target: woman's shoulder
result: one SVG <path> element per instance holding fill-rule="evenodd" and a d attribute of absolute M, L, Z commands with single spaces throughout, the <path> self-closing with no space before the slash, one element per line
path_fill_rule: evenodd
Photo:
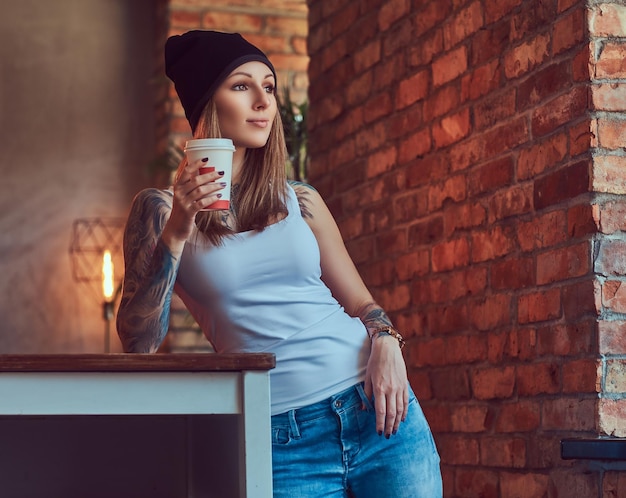
<path fill-rule="evenodd" d="M 138 205 L 142 205 L 151 204 L 151 205 L 164 203 L 171 207 L 173 192 L 170 188 L 166 189 L 161 189 L 150 187 L 142 190 L 137 193 L 133 201 L 133 204 Z"/>

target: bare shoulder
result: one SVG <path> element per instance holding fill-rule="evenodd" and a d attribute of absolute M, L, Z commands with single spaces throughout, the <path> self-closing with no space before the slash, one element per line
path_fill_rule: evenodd
<path fill-rule="evenodd" d="M 287 183 L 294 189 L 299 205 L 302 217 L 306 220 L 311 220 L 314 216 L 318 205 L 323 202 L 323 201 L 319 193 L 314 187 L 307 183 L 294 181 L 291 180 Z"/>

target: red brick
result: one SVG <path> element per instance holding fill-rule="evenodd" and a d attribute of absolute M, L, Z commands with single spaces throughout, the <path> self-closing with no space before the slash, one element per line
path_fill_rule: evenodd
<path fill-rule="evenodd" d="M 471 129 L 470 116 L 470 112 L 467 107 L 452 115 L 446 117 L 432 127 L 432 132 L 435 145 L 438 148 L 443 148 L 461 140 L 469 135 Z"/>
<path fill-rule="evenodd" d="M 572 356 L 581 354 L 590 353 L 595 349 L 595 320 L 591 319 L 584 321 L 580 321 L 575 323 L 559 324 L 541 327 L 537 331 L 537 340 L 536 351 L 538 355 Z"/>
<path fill-rule="evenodd" d="M 483 333 L 478 335 L 453 335 L 449 337 L 446 342 L 446 360 L 449 365 L 462 365 L 484 360 L 487 356 L 487 348 L 488 350 L 487 340 Z M 457 329 L 463 330 L 462 323 Z"/>
<path fill-rule="evenodd" d="M 201 27 L 202 17 L 201 12 L 184 10 L 172 9 L 169 18 L 171 27 L 175 29 L 198 29 Z"/>
<path fill-rule="evenodd" d="M 413 187 L 426 185 L 434 181 L 440 180 L 448 176 L 448 165 L 445 157 L 440 154 L 431 154 L 417 160 L 408 168 L 407 179 L 408 187 Z"/>
<path fill-rule="evenodd" d="M 591 141 L 594 134 L 591 131 L 591 124 L 589 120 L 585 119 L 578 124 L 570 127 L 569 131 L 570 147 L 570 156 L 574 157 L 574 156 L 589 152 L 592 147 Z"/>
<path fill-rule="evenodd" d="M 617 239 L 601 239 L 596 249 L 595 264 L 595 272 L 608 276 L 622 276 L 626 275 L 626 241 Z"/>
<path fill-rule="evenodd" d="M 434 86 L 438 87 L 455 79 L 466 71 L 468 66 L 468 61 L 467 48 L 463 45 L 434 60 L 432 64 L 432 77 Z"/>
<path fill-rule="evenodd" d="M 557 249 L 537 255 L 537 285 L 544 285 L 585 275 L 590 272 L 591 257 L 590 256 L 590 243 L 586 241 L 580 244 Z"/>
<path fill-rule="evenodd" d="M 584 40 L 586 29 L 586 8 L 582 4 L 580 7 L 564 17 L 556 20 L 553 26 L 552 49 L 553 54 L 556 55 L 564 51 L 573 47 Z"/>
<path fill-rule="evenodd" d="M 517 177 L 520 179 L 528 179 L 537 176 L 547 170 L 555 167 L 565 159 L 568 151 L 568 143 L 567 136 L 563 133 L 558 133 L 546 139 L 533 143 L 531 146 L 520 151 L 517 163 Z"/>
<path fill-rule="evenodd" d="M 476 465 L 480 462 L 479 453 L 479 444 L 477 439 L 465 436 L 451 435 L 440 435 L 437 440 L 437 445 L 442 461 L 444 461 L 449 465 Z"/>
<path fill-rule="evenodd" d="M 543 498 L 549 495 L 549 485 L 550 483 L 548 475 L 536 473 L 526 471 L 525 473 L 514 473 L 506 472 L 501 474 L 500 481 L 500 492 L 502 497 L 513 498 Z"/>
<path fill-rule="evenodd" d="M 408 62 L 409 66 L 414 67 L 424 66 L 430 64 L 435 57 L 443 52 L 443 37 L 441 28 L 434 31 L 422 37 L 419 44 L 408 47 Z"/>
<path fill-rule="evenodd" d="M 405 349 L 409 349 L 407 353 L 412 360 L 412 365 L 416 367 L 437 366 L 441 366 L 446 364 L 445 353 L 445 341 L 441 338 L 437 337 L 437 338 L 427 340 L 416 343 L 408 344 Z"/>
<path fill-rule="evenodd" d="M 499 60 L 496 59 L 477 68 L 462 78 L 462 100 L 474 100 L 480 97 L 488 94 L 499 88 L 501 80 L 501 69 Z"/>
<path fill-rule="evenodd" d="M 498 408 L 498 412 L 496 418 L 495 430 L 498 432 L 529 432 L 537 430 L 540 425 L 540 402 L 532 400 L 520 400 L 513 403 L 502 403 Z"/>
<path fill-rule="evenodd" d="M 467 311 L 467 306 L 464 304 L 451 305 L 447 304 L 438 308 L 430 307 L 426 315 L 427 325 L 430 330 L 437 331 L 438 334 L 449 334 L 461 332 L 466 329 L 468 320 Z M 447 349 L 445 350 L 446 363 L 450 363 L 450 360 Z M 467 352 L 471 354 L 475 354 L 478 352 Z"/>
<path fill-rule="evenodd" d="M 508 398 L 513 395 L 515 384 L 515 369 L 510 366 L 499 368 L 487 368 L 475 371 L 471 376 L 471 384 L 475 399 L 482 400 Z"/>
<path fill-rule="evenodd" d="M 586 204 L 581 204 L 569 208 L 567 212 L 567 233 L 574 238 L 578 238 L 586 236 L 590 234 L 595 234 L 598 230 L 598 221 L 595 216 L 593 207 Z"/>
<path fill-rule="evenodd" d="M 434 370 L 430 375 L 433 392 L 436 399 L 441 400 L 468 400 L 471 396 L 469 382 L 467 374 L 463 369 L 452 368 Z M 452 410 L 451 416 L 452 430 L 459 430 L 454 428 L 455 424 L 454 417 L 454 410 Z"/>
<path fill-rule="evenodd" d="M 444 48 L 449 49 L 466 39 L 472 34 L 479 30 L 483 25 L 483 10 L 480 1 L 474 1 L 466 7 L 461 10 L 447 23 L 443 25 Z"/>
<path fill-rule="evenodd" d="M 398 162 L 402 164 L 408 162 L 425 154 L 431 150 L 432 144 L 430 129 L 422 129 L 410 135 L 399 144 Z"/>
<path fill-rule="evenodd" d="M 559 392 L 561 387 L 561 382 L 560 369 L 555 363 L 549 362 L 544 362 L 540 363 L 524 364 L 517 366 L 517 391 L 520 396 L 535 396 L 539 394 L 553 394 Z"/>
<path fill-rule="evenodd" d="M 444 213 L 444 235 L 449 236 L 460 229 L 465 229 L 473 227 L 477 227 L 484 223 L 486 219 L 486 211 L 484 206 L 478 202 L 468 203 L 450 205 L 446 206 Z"/>
<path fill-rule="evenodd" d="M 542 429 L 548 431 L 552 430 L 567 431 L 594 431 L 595 427 L 596 413 L 596 404 L 597 400 L 594 397 L 586 398 L 581 395 L 577 396 L 575 395 L 571 397 L 562 397 L 554 399 L 544 399 L 542 407 Z"/>
<path fill-rule="evenodd" d="M 528 141 L 529 137 L 529 131 L 526 118 L 521 116 L 515 118 L 504 125 L 491 129 L 483 134 L 480 138 L 482 147 L 482 158 L 487 159 L 514 148 Z"/>
<path fill-rule="evenodd" d="M 487 437 L 481 438 L 480 443 L 481 465 L 488 467 L 496 467 L 523 468 L 526 463 L 526 444 L 524 439 L 517 437 L 502 437 Z M 508 497 L 510 495 L 503 495 Z"/>
<path fill-rule="evenodd" d="M 264 22 L 264 18 L 260 16 L 252 14 L 247 14 L 236 12 L 228 12 L 211 10 L 206 12 L 203 17 L 202 26 L 205 29 L 224 29 L 225 26 L 237 26 L 237 30 L 242 33 L 252 32 L 256 33 L 262 30 Z"/>
<path fill-rule="evenodd" d="M 404 108 L 420 100 L 424 99 L 428 92 L 430 79 L 430 74 L 428 70 L 423 70 L 400 82 L 397 92 L 395 102 L 395 108 L 400 109 Z"/>
<path fill-rule="evenodd" d="M 456 85 L 447 85 L 441 89 L 427 96 L 424 102 L 423 109 L 423 118 L 425 122 L 429 122 L 441 116 L 458 107 L 460 101 L 459 96 L 460 93 Z"/>
<path fill-rule="evenodd" d="M 485 20 L 486 24 L 490 24 L 504 17 L 523 2 L 523 0 L 485 0 Z"/>
<path fill-rule="evenodd" d="M 464 404 L 451 406 L 451 430 L 455 432 L 465 432 L 470 433 L 483 432 L 487 428 L 488 420 L 488 414 L 489 408 L 485 405 L 470 405 L 466 403 L 462 403 Z"/>
<path fill-rule="evenodd" d="M 578 321 L 586 317 L 598 315 L 600 306 L 596 306 L 596 301 L 599 301 L 599 288 L 595 284 L 594 280 L 590 275 L 587 279 L 570 282 L 562 286 L 562 304 L 565 319 L 570 322 Z"/>
<path fill-rule="evenodd" d="M 521 223 L 518 229 L 518 234 L 521 248 L 525 251 L 530 251 L 550 247 L 561 243 L 567 240 L 567 227 L 566 214 L 562 211 L 552 211 L 540 216 L 534 218 L 527 222 Z"/>
<path fill-rule="evenodd" d="M 390 0 L 392 1 L 385 2 L 378 12 L 378 27 L 380 31 L 387 31 L 394 22 L 408 14 L 410 7 L 410 0 Z"/>
<path fill-rule="evenodd" d="M 472 326 L 481 331 L 488 331 L 510 323 L 511 319 L 511 299 L 510 295 L 499 294 L 495 295 L 491 295 L 480 301 L 469 306 L 470 321 Z"/>
<path fill-rule="evenodd" d="M 469 245 L 467 239 L 461 238 L 451 240 L 437 244 L 432 249 L 432 266 L 434 272 L 446 271 L 463 266 L 466 266 L 469 261 Z"/>
<path fill-rule="evenodd" d="M 520 296 L 518 300 L 518 323 L 525 324 L 553 319 L 557 318 L 561 316 L 561 304 L 560 293 L 558 289 L 550 289 L 546 290 L 541 290 Z"/>
<path fill-rule="evenodd" d="M 626 496 L 626 473 L 619 470 L 607 470 L 604 474 L 602 485 L 602 498 L 617 498 L 622 496 Z"/>
<path fill-rule="evenodd" d="M 516 246 L 516 237 L 510 227 L 495 226 L 490 231 L 474 231 L 471 235 L 471 259 L 473 263 L 477 263 L 495 259 L 510 253 Z"/>
<path fill-rule="evenodd" d="M 414 20 L 415 24 L 415 36 L 417 37 L 422 35 L 434 28 L 439 27 L 442 23 L 450 14 L 453 7 L 451 2 L 447 2 L 443 3 L 425 2 L 424 8 L 416 15 Z"/>
<path fill-rule="evenodd" d="M 517 111 L 524 112 L 529 108 L 559 93 L 572 85 L 572 78 L 570 75 L 570 61 L 564 61 L 556 64 L 551 64 L 534 72 L 526 79 L 521 83 L 517 90 Z"/>
<path fill-rule="evenodd" d="M 509 188 L 501 189 L 494 193 L 489 200 L 489 211 L 488 222 L 493 223 L 500 220 L 514 216 L 518 216 L 532 211 L 533 197 L 533 189 L 531 184 L 524 185 L 514 185 Z"/>
<path fill-rule="evenodd" d="M 562 368 L 563 384 L 563 393 L 594 393 L 599 392 L 598 380 L 598 361 L 591 359 L 583 359 L 568 362 L 563 364 Z"/>
<path fill-rule="evenodd" d="M 461 467 L 456 471 L 454 485 L 458 496 L 468 496 L 484 498 L 500 498 L 497 472 L 481 468 L 466 469 Z"/>
<path fill-rule="evenodd" d="M 545 27 L 552 24 L 556 16 L 556 5 L 552 2 L 546 2 L 539 0 L 527 0 L 521 3 L 521 8 L 514 11 L 510 19 L 511 33 L 511 37 L 513 41 L 521 40 L 531 36 Z"/>
<path fill-rule="evenodd" d="M 494 262 L 491 271 L 491 284 L 493 288 L 497 290 L 510 289 L 517 289 L 529 287 L 535 285 L 535 280 L 534 261 L 532 257 L 518 258 L 514 257 L 501 261 Z"/>
<path fill-rule="evenodd" d="M 433 185 L 428 192 L 428 205 L 430 210 L 438 210 L 447 200 L 451 200 L 457 202 L 464 200 L 467 196 L 465 178 L 461 175 L 456 175 L 449 178 L 442 184 Z"/>
<path fill-rule="evenodd" d="M 599 58 L 596 63 L 595 68 L 595 79 L 611 79 L 626 78 L 626 43 L 607 42 L 604 45 L 604 46 Z"/>
<path fill-rule="evenodd" d="M 443 232 L 443 221 L 441 217 L 432 217 L 418 222 L 411 225 L 409 229 L 409 248 L 433 244 L 442 240 Z"/>
<path fill-rule="evenodd" d="M 368 69 L 381 60 L 381 53 L 380 40 L 374 39 L 360 48 L 354 55 L 353 60 L 355 74 L 359 74 Z"/>
<path fill-rule="evenodd" d="M 492 127 L 504 122 L 508 118 L 514 115 L 516 111 L 516 90 L 512 88 L 504 92 L 495 93 L 478 102 L 474 107 L 474 119 L 475 127 L 479 130 Z"/>
<path fill-rule="evenodd" d="M 533 112 L 532 119 L 532 125 L 533 133 L 537 136 L 543 136 L 549 134 L 570 121 L 582 116 L 587 112 L 588 106 L 588 91 L 586 87 L 582 86 L 577 86 L 565 94 L 557 97 L 538 108 Z"/>
<path fill-rule="evenodd" d="M 531 40 L 507 51 L 504 55 L 504 68 L 505 76 L 509 79 L 517 78 L 527 73 L 546 61 L 550 54 L 549 52 L 550 38 L 549 34 L 540 34 Z"/>
<path fill-rule="evenodd" d="M 535 209 L 542 209 L 573 198 L 590 190 L 590 166 L 587 159 L 574 164 L 560 169 L 535 181 L 534 202 Z"/>
<path fill-rule="evenodd" d="M 505 156 L 503 158 L 493 161 L 471 171 L 468 176 L 468 195 L 472 197 L 492 191 L 512 183 L 513 179 L 513 160 L 511 156 Z"/>
<path fill-rule="evenodd" d="M 384 309 L 391 312 L 403 309 L 407 307 L 410 301 L 410 287 L 407 285 L 397 285 L 390 288 L 385 288 L 376 292 L 377 301 Z"/>
<path fill-rule="evenodd" d="M 415 251 L 411 253 L 399 256 L 396 260 L 396 267 L 395 271 L 398 277 L 399 281 L 403 282 L 406 281 L 410 281 L 416 277 L 426 274 L 429 268 L 429 256 L 428 251 L 421 250 L 419 251 Z"/>

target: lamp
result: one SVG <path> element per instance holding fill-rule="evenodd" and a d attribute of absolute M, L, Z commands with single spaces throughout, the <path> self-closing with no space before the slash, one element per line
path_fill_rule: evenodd
<path fill-rule="evenodd" d="M 103 317 L 105 321 L 104 346 L 104 352 L 107 353 L 110 351 L 110 323 L 114 315 L 114 267 L 111 256 L 111 253 L 108 249 L 103 252 L 102 269 L 102 285 L 104 301 L 103 302 Z"/>

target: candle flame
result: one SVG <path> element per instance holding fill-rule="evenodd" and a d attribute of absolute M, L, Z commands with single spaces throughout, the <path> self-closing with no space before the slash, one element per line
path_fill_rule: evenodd
<path fill-rule="evenodd" d="M 110 301 L 112 299 L 114 292 L 114 266 L 112 262 L 110 250 L 105 250 L 103 257 L 102 273 L 103 285 L 103 294 L 106 301 Z"/>

